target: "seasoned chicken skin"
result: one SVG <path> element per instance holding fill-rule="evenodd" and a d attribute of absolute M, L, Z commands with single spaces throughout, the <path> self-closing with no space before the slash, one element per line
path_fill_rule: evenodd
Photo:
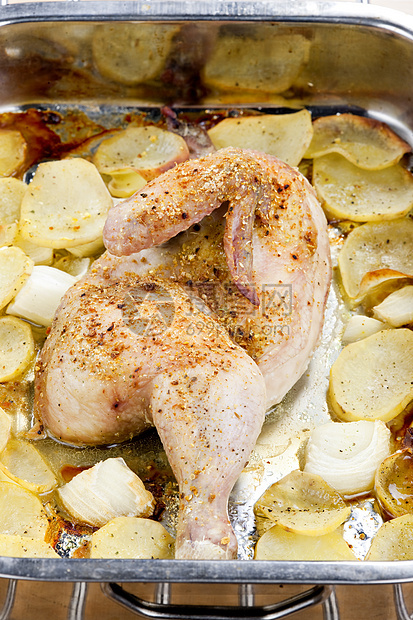
<path fill-rule="evenodd" d="M 117 255 L 130 255 L 129 260 L 136 261 L 140 274 L 149 273 L 172 278 L 200 296 L 216 314 L 233 339 L 243 347 L 260 367 L 266 382 L 268 408 L 280 401 L 306 370 L 322 329 L 325 305 L 331 280 L 330 252 L 326 218 L 310 184 L 299 172 L 272 156 L 248 150 L 227 148 L 197 160 L 187 161 L 150 183 L 142 190 L 110 211 L 104 234 L 108 250 Z"/>
<path fill-rule="evenodd" d="M 39 359 L 35 387 L 35 414 L 55 438 L 76 445 L 106 444 L 124 441 L 152 425 L 156 426 L 179 485 L 180 509 L 176 550 L 177 557 L 236 558 L 237 542 L 227 516 L 228 495 L 247 460 L 262 426 L 265 410 L 265 385 L 258 367 L 242 348 L 232 342 L 225 331 L 212 317 L 193 306 L 190 299 L 179 286 L 158 280 L 139 278 L 130 271 L 134 267 L 125 260 L 126 274 L 121 268 L 110 270 L 110 257 L 105 256 L 95 264 L 91 273 L 69 290 L 61 304 Z M 186 328 L 191 315 L 204 323 L 205 329 L 194 333 Z"/>
<path fill-rule="evenodd" d="M 109 250 L 63 298 L 40 358 L 36 375 L 35 413 L 51 435 L 71 444 L 117 443 L 155 424 L 179 484 L 180 508 L 177 536 L 177 558 L 235 558 L 236 540 L 227 516 L 227 500 L 232 487 L 249 456 L 261 428 L 266 407 L 280 401 L 305 370 L 320 333 L 330 278 L 330 260 L 325 218 L 309 183 L 295 170 L 269 155 L 238 149 L 226 149 L 197 160 L 188 161 L 165 173 L 110 212 L 104 234 Z"/>

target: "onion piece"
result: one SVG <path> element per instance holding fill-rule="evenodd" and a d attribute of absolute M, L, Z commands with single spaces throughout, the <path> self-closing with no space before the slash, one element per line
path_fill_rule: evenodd
<path fill-rule="evenodd" d="M 348 422 L 360 420 L 376 420 L 389 421 L 401 413 L 413 398 L 412 370 L 413 366 L 413 333 L 410 329 L 401 328 L 393 330 L 384 330 L 357 342 L 348 345 L 344 348 L 331 368 L 329 393 L 332 407 L 339 419 Z"/>
<path fill-rule="evenodd" d="M 369 491 L 373 488 L 376 470 L 381 462 L 390 452 L 390 431 L 382 421 L 357 421 L 359 422 L 339 423 L 331 422 L 315 428 L 311 434 L 306 449 L 306 461 L 304 471 L 321 476 L 332 487 L 342 494 L 351 495 Z"/>
<path fill-rule="evenodd" d="M 386 328 L 382 321 L 374 318 L 361 315 L 355 315 L 350 317 L 346 325 L 343 333 L 342 340 L 345 345 L 358 341 L 380 331 Z"/>
<path fill-rule="evenodd" d="M 341 535 L 340 531 L 336 530 L 320 536 L 307 536 L 293 532 L 287 531 L 280 527 L 275 525 L 260 538 L 255 548 L 254 560 L 261 560 L 316 561 L 356 561 L 357 559 L 352 551 Z"/>
<path fill-rule="evenodd" d="M 351 508 L 343 499 L 336 490 L 330 486 L 319 476 L 311 473 L 295 470 L 271 486 L 260 498 L 255 504 L 254 509 L 256 515 L 267 518 L 271 521 L 290 531 L 308 536 L 323 535 L 336 529 L 350 514 Z"/>
<path fill-rule="evenodd" d="M 388 295 L 383 302 L 373 308 L 373 314 L 378 319 L 385 322 L 394 327 L 400 327 L 409 324 L 413 322 L 413 285 L 406 286 Z"/>
<path fill-rule="evenodd" d="M 113 518 L 123 516 L 133 516 L 148 517 L 152 514 L 155 502 L 151 493 L 146 490 L 141 480 L 126 464 L 122 458 L 109 458 L 80 473 L 57 491 L 63 505 L 70 515 L 78 521 L 99 527 L 104 525 Z"/>
<path fill-rule="evenodd" d="M 33 261 L 34 265 L 50 265 L 53 263 L 54 255 L 52 248 L 45 247 L 37 245 L 21 237 L 19 234 L 15 239 L 13 243 L 14 246 L 18 247 Z"/>
<path fill-rule="evenodd" d="M 27 323 L 14 317 L 0 317 L 0 382 L 10 381 L 20 376 L 34 358 L 34 340 L 31 328 Z"/>
<path fill-rule="evenodd" d="M 230 146 L 255 150 L 273 155 L 292 166 L 298 166 L 311 140 L 313 131 L 310 112 L 306 109 L 295 113 L 277 115 L 271 114 L 255 116 L 244 116 L 237 118 L 226 118 L 209 130 L 208 134 L 214 146 L 218 149 Z"/>
<path fill-rule="evenodd" d="M 147 519 L 131 517 L 118 517 L 111 520 L 92 535 L 91 546 L 91 558 L 158 559 L 170 559 L 174 557 L 174 540 L 162 525 L 158 522 Z"/>
<path fill-rule="evenodd" d="M 367 561 L 388 561 L 413 560 L 413 515 L 406 515 L 396 518 L 383 524 L 374 538 L 368 554 L 366 558 Z"/>
<path fill-rule="evenodd" d="M 47 266 L 34 266 L 31 274 L 13 301 L 8 307 L 6 313 L 21 317 L 43 326 L 50 326 L 57 308 L 63 295 L 77 280 L 75 277 L 56 268 Z"/>

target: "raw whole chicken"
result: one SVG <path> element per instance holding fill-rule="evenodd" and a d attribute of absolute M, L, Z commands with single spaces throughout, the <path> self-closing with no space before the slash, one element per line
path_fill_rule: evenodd
<path fill-rule="evenodd" d="M 38 363 L 35 387 L 35 415 L 51 436 L 74 445 L 116 443 L 136 435 L 152 424 L 156 426 L 179 485 L 180 499 L 176 548 L 177 558 L 235 558 L 238 544 L 228 519 L 227 504 L 230 491 L 248 459 L 262 425 L 267 406 L 279 401 L 304 371 L 319 336 L 330 278 L 329 250 L 325 219 L 311 187 L 299 173 L 271 156 L 238 149 L 224 149 L 206 157 L 185 162 L 145 186 L 139 193 L 111 211 L 104 231 L 108 250 L 93 266 L 90 272 L 67 292 L 60 305 Z"/>

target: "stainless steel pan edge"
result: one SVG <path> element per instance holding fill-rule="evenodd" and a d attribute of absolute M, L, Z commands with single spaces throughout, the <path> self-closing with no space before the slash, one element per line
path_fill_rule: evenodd
<path fill-rule="evenodd" d="M 53 581 L 123 582 L 246 583 L 357 584 L 375 584 L 413 581 L 413 561 L 393 562 L 300 562 L 218 561 L 140 560 L 25 559 L 0 557 L 0 577 Z M 55 2 L 0 6 L 0 27 L 9 24 L 28 22 L 67 21 L 190 20 L 255 21 L 278 20 L 282 22 L 316 22 L 354 24 L 382 30 L 413 40 L 413 18 L 396 11 L 362 4 L 302 2 L 264 0 L 260 2 L 192 1 L 147 2 L 143 0 L 119 2 Z"/>

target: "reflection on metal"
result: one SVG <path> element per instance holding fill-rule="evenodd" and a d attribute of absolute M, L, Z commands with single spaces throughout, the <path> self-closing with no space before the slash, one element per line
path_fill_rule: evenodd
<path fill-rule="evenodd" d="M 395 607 L 397 618 L 397 620 L 412 620 L 412 615 L 409 614 L 406 607 L 404 596 L 401 584 L 394 584 L 393 588 L 394 590 L 394 599 Z"/>
<path fill-rule="evenodd" d="M 18 581 L 10 578 L 8 585 L 7 593 L 6 594 L 6 598 L 3 607 L 0 612 L 0 620 L 8 620 L 14 604 L 17 582 Z"/>
<path fill-rule="evenodd" d="M 245 619 L 266 620 L 277 620 L 322 603 L 332 597 L 333 589 L 329 586 L 314 586 L 304 592 L 272 605 L 258 606 L 243 605 L 235 606 L 206 606 L 167 604 L 163 605 L 156 602 L 149 602 L 124 590 L 121 585 L 113 583 L 102 584 L 102 589 L 106 596 L 118 603 L 130 611 L 144 617 L 166 620 L 241 620 Z M 244 590 L 242 596 L 244 604 L 253 602 L 253 586 L 249 585 Z M 334 599 L 327 608 L 329 615 L 325 615 L 326 620 L 339 620 L 339 616 L 333 614 L 337 607 Z"/>
<path fill-rule="evenodd" d="M 67 620 L 83 620 L 86 602 L 87 594 L 87 584 L 84 582 L 78 582 L 73 585 L 72 595 L 70 599 L 68 611 Z"/>
<path fill-rule="evenodd" d="M 334 587 L 331 590 L 330 594 L 323 604 L 323 620 L 340 620 L 340 615 Z"/>

